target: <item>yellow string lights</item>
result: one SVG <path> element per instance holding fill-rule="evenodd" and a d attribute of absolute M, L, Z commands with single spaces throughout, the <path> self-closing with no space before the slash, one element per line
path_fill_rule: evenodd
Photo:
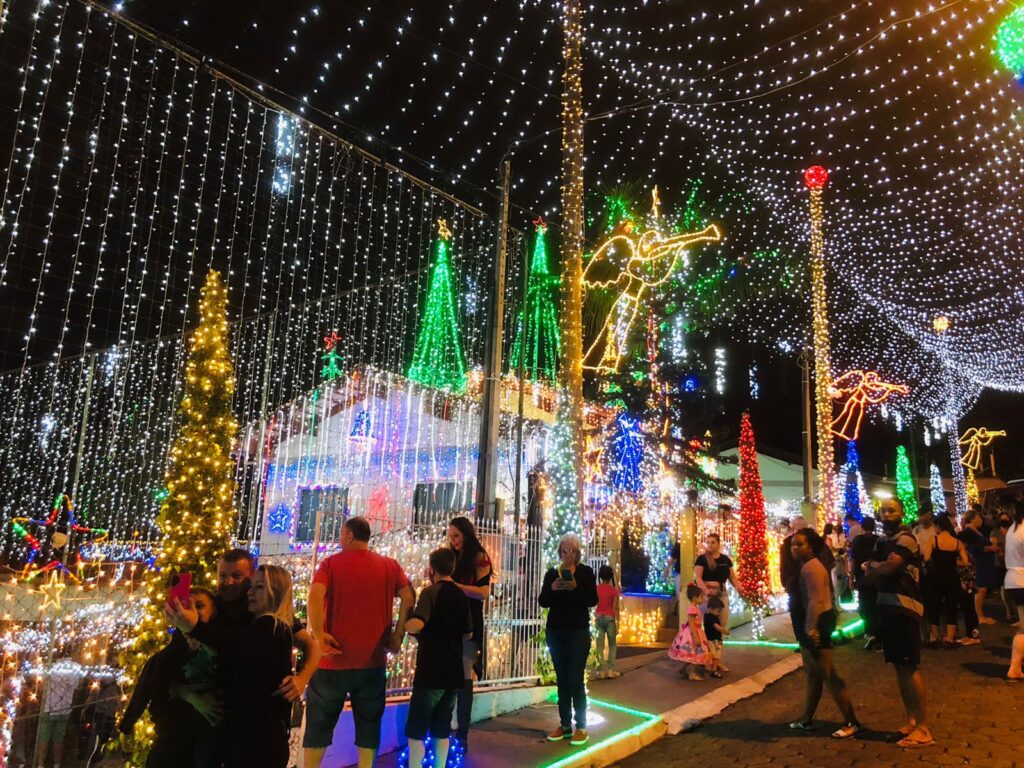
<path fill-rule="evenodd" d="M 185 387 L 180 406 L 180 428 L 170 450 L 170 461 L 166 476 L 167 493 L 157 520 L 163 536 L 155 567 L 144 572 L 144 586 L 148 604 L 131 651 L 124 654 L 122 662 L 130 682 L 134 682 L 146 660 L 167 642 L 163 605 L 170 575 L 189 571 L 195 585 L 211 587 L 216 583 L 216 566 L 221 555 L 231 547 L 236 520 L 233 448 L 238 427 L 231 408 L 235 384 L 229 349 L 226 290 L 217 271 L 210 270 L 201 295 L 199 325 L 191 335 L 189 356 L 185 368 Z M 136 725 L 136 748 L 145 750 L 153 730 L 147 721 Z"/>
<path fill-rule="evenodd" d="M 812 295 L 811 296 L 815 369 L 816 430 L 818 443 L 818 507 L 816 516 L 819 529 L 835 517 L 835 489 L 834 450 L 830 420 L 832 411 L 830 392 L 831 382 L 831 357 L 826 280 L 825 248 L 822 227 L 823 212 L 822 192 L 828 178 L 828 170 L 821 166 L 813 166 L 805 171 L 804 179 L 810 195 Z"/>
<path fill-rule="evenodd" d="M 583 284 L 588 290 L 603 288 L 619 292 L 584 357 L 584 367 L 599 374 L 616 373 L 640 305 L 649 290 L 666 282 L 675 272 L 686 249 L 697 243 L 719 242 L 722 236 L 719 227 L 713 224 L 697 232 L 685 233 L 666 237 L 654 228 L 636 234 L 631 223 L 625 222 L 621 231 L 604 241 L 591 258 L 582 277 Z M 657 219 L 660 202 L 655 192 L 652 205 L 652 217 Z"/>
<path fill-rule="evenodd" d="M 984 427 L 976 428 L 972 427 L 965 431 L 958 441 L 959 445 L 966 446 L 964 453 L 960 460 L 962 465 L 973 472 L 978 472 L 982 468 L 983 449 L 990 446 L 997 437 L 1005 437 L 1007 433 L 1003 430 L 990 430 Z M 974 476 L 969 473 L 969 477 Z"/>

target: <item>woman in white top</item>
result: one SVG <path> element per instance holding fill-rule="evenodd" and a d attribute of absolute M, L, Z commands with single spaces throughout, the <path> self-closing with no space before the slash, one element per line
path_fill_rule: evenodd
<path fill-rule="evenodd" d="M 1007 596 L 1011 598 L 1017 609 L 1019 622 L 1016 635 L 1013 639 L 1011 661 L 1006 678 L 1008 682 L 1024 683 L 1024 672 L 1021 667 L 1024 662 L 1024 505 L 1018 500 L 1013 507 L 1013 523 L 1006 534 L 1005 549 L 1005 558 L 1006 574 L 1004 584 Z"/>

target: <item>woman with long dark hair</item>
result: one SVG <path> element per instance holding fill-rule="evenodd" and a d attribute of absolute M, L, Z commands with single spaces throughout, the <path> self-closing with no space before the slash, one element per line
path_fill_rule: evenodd
<path fill-rule="evenodd" d="M 493 569 L 491 561 L 479 538 L 472 522 L 463 515 L 450 520 L 448 532 L 449 547 L 456 553 L 456 564 L 453 579 L 469 599 L 473 626 L 471 638 L 465 640 L 463 645 L 465 678 L 463 688 L 459 693 L 457 709 L 457 737 L 461 743 L 464 753 L 468 748 L 468 734 L 471 719 L 474 682 L 482 678 L 485 636 L 483 624 L 483 607 L 490 594 L 490 584 L 493 577 Z"/>
<path fill-rule="evenodd" d="M 791 614 L 792 625 L 801 650 L 806 681 L 804 707 L 800 718 L 790 724 L 790 729 L 807 733 L 813 730 L 812 722 L 825 685 L 845 719 L 845 725 L 833 733 L 833 738 L 848 739 L 856 735 L 860 730 L 846 685 L 834 667 L 832 649 L 832 636 L 837 620 L 830 574 L 819 558 L 827 543 L 811 528 L 804 528 L 793 535 L 791 540 L 792 556 L 801 564 L 799 578 L 800 598 Z"/>
<path fill-rule="evenodd" d="M 958 538 L 952 522 L 947 514 L 935 516 L 936 533 L 927 566 L 928 571 L 927 588 L 930 592 L 926 605 L 930 630 L 930 647 L 937 648 L 940 644 L 940 626 L 945 619 L 945 635 L 941 640 L 942 646 L 949 650 L 956 649 L 957 607 L 962 601 L 962 590 L 959 568 L 969 566 L 969 560 L 963 544 Z"/>
<path fill-rule="evenodd" d="M 1017 632 L 1012 641 L 1011 663 L 1006 677 L 1006 681 L 1017 683 L 1024 681 L 1024 624 L 1024 505 L 1018 499 L 1013 506 L 1013 522 L 1006 534 L 1005 549 L 1005 558 L 1006 574 L 1004 584 L 1007 595 L 1011 598 L 1017 610 L 1019 619 Z"/>

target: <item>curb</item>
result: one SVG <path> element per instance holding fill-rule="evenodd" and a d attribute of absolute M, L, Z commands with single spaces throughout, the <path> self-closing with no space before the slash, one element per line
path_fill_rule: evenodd
<path fill-rule="evenodd" d="M 714 716 L 738 701 L 761 693 L 769 685 L 801 667 L 803 661 L 799 655 L 794 654 L 772 664 L 764 669 L 738 681 L 714 690 L 694 701 L 663 713 L 655 718 L 577 753 L 551 764 L 546 768 L 605 768 L 643 749 L 666 735 L 673 735 L 693 729 L 704 720 Z"/>

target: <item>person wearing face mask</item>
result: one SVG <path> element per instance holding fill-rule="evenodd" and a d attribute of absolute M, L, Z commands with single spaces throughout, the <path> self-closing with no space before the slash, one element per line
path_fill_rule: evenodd
<path fill-rule="evenodd" d="M 1001 601 L 1005 611 L 1006 621 L 1012 626 L 1017 626 L 1016 608 L 1004 585 L 1005 578 L 1007 571 L 1005 560 L 1007 534 L 1013 524 L 1012 516 L 1014 504 L 1012 499 L 1008 500 L 1001 500 L 998 510 L 998 514 L 992 534 L 993 543 L 999 548 L 996 553 L 997 577 Z"/>
<path fill-rule="evenodd" d="M 915 748 L 934 744 L 934 739 L 927 725 L 925 688 L 919 670 L 922 640 L 920 630 L 924 609 L 920 588 L 920 548 L 914 536 L 903 524 L 903 507 L 898 499 L 886 499 L 881 508 L 883 534 L 876 546 L 871 560 L 864 564 L 864 582 L 877 588 L 878 629 L 886 661 L 895 667 L 899 690 L 909 720 L 899 731 L 903 738 L 897 743 L 904 748 Z"/>

